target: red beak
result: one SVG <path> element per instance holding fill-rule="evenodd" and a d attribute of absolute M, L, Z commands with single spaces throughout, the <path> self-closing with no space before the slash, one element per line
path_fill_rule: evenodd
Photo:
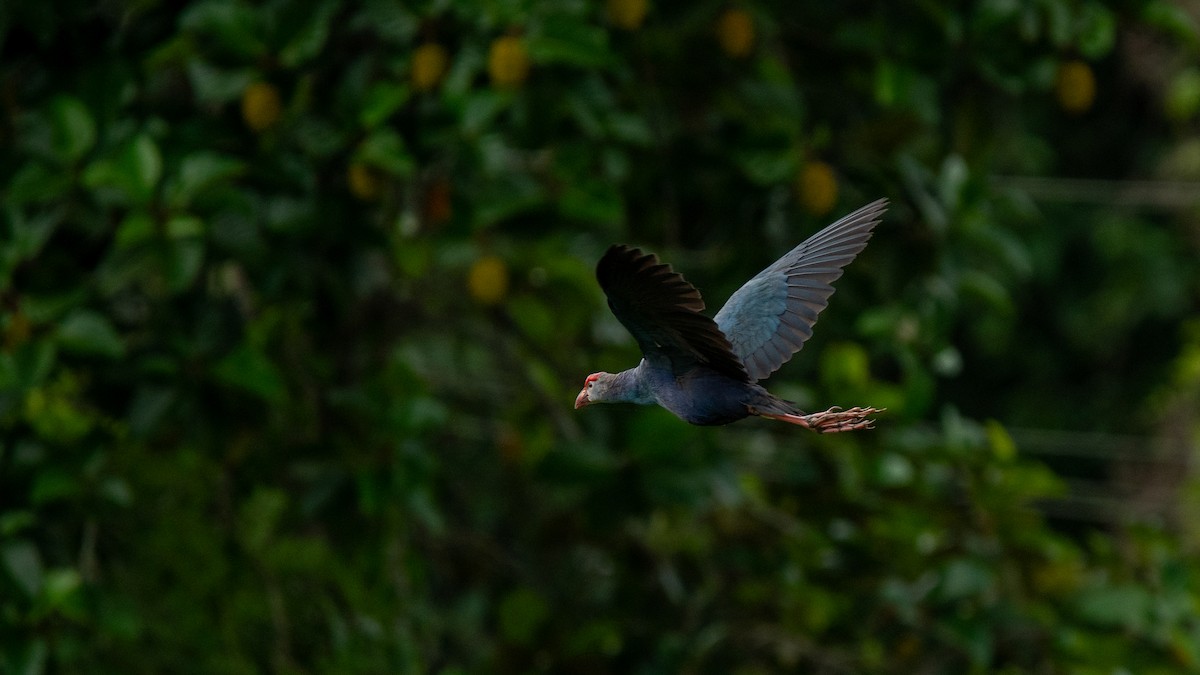
<path fill-rule="evenodd" d="M 583 388 L 577 397 L 575 401 L 575 409 L 578 409 L 587 405 L 590 403 L 586 387 Z"/>

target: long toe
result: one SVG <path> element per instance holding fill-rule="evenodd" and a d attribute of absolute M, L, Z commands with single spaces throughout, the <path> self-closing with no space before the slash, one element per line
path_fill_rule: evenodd
<path fill-rule="evenodd" d="M 833 433 L 873 428 L 874 420 L 870 419 L 869 415 L 880 413 L 887 409 L 876 409 L 872 407 L 856 407 L 845 410 L 835 406 L 826 411 L 807 415 L 804 418 L 810 428 L 821 433 Z"/>

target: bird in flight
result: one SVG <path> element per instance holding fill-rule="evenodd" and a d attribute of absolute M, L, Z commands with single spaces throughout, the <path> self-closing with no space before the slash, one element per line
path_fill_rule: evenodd
<path fill-rule="evenodd" d="M 742 286 L 711 319 L 700 312 L 706 307 L 698 290 L 654 255 L 625 245 L 612 245 L 597 264 L 596 275 L 613 314 L 635 338 L 644 357 L 636 367 L 617 373 L 598 372 L 588 375 L 575 403 L 576 410 L 593 403 L 623 402 L 660 405 L 693 425 L 723 425 L 754 415 L 782 421 L 825 433 L 873 428 L 870 416 L 884 410 L 871 407 L 837 408 L 806 414 L 793 403 L 773 395 L 757 383 L 788 361 L 812 334 L 812 328 L 835 289 L 831 284 L 865 247 L 889 202 L 882 198 L 855 211 L 813 235 Z"/>

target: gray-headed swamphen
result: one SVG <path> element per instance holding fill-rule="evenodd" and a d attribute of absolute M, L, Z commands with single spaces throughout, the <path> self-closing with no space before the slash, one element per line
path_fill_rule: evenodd
<path fill-rule="evenodd" d="M 758 384 L 799 351 L 834 291 L 832 283 L 865 247 L 889 202 L 882 198 L 850 214 L 818 232 L 743 285 L 712 319 L 700 313 L 706 307 L 698 290 L 654 255 L 623 245 L 612 245 L 597 264 L 596 274 L 612 312 L 636 340 L 644 357 L 636 367 L 615 374 L 600 372 L 589 375 L 575 402 L 575 408 L 602 402 L 657 403 L 689 423 L 700 425 L 726 424 L 753 415 L 784 421 L 824 433 L 871 428 L 870 415 L 883 411 L 871 407 L 835 408 L 807 415 L 790 402 L 775 396 Z"/>

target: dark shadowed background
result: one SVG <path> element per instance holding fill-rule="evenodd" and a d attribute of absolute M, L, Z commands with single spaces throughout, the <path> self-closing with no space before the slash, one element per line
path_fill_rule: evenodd
<path fill-rule="evenodd" d="M 1190 0 L 1006 0 L 898 3 L 459 0 L 93 2 L 65 1 L 0 4 L 0 673 L 929 673 L 1176 673 L 1200 668 L 1200 484 L 1194 475 L 1200 424 L 1200 7 Z M 592 266 L 613 241 L 655 250 L 703 290 L 713 312 L 739 284 L 823 225 L 880 196 L 893 204 L 867 251 L 849 269 L 805 349 L 767 384 L 808 409 L 867 404 L 889 408 L 873 432 L 823 436 L 759 419 L 724 428 L 691 428 L 659 408 L 571 407 L 587 373 L 633 366 L 637 347 L 606 309 Z"/>

